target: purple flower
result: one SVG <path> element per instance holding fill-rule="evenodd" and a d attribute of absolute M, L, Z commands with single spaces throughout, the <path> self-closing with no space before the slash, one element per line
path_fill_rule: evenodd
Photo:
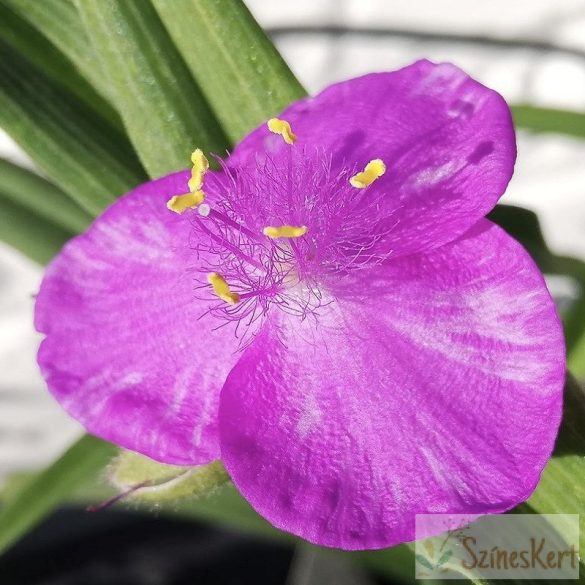
<path fill-rule="evenodd" d="M 69 243 L 48 268 L 36 305 L 36 326 L 46 335 L 39 352 L 40 367 L 56 399 L 90 432 L 168 464 L 197 465 L 221 458 L 239 490 L 255 509 L 276 526 L 316 543 L 347 549 L 380 548 L 413 539 L 416 513 L 450 512 L 476 514 L 505 511 L 530 496 L 551 453 L 560 418 L 565 361 L 561 326 L 542 276 L 523 248 L 484 217 L 505 190 L 514 168 L 515 140 L 510 112 L 504 100 L 454 66 L 421 61 L 395 72 L 368 75 L 329 87 L 317 97 L 301 100 L 245 138 L 218 171 L 209 170 L 201 150 L 193 154 L 193 171 L 176 173 L 140 186 L 111 206 L 86 232 Z"/>

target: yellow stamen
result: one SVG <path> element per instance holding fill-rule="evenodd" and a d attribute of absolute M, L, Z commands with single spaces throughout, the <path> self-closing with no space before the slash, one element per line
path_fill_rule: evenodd
<path fill-rule="evenodd" d="M 188 187 L 190 192 L 186 194 L 173 196 L 167 203 L 167 208 L 172 211 L 180 214 L 191 208 L 195 208 L 203 202 L 205 198 L 205 194 L 202 190 L 204 176 L 209 168 L 209 164 L 208 160 L 201 149 L 196 149 L 191 156 L 191 160 L 193 164 L 191 173 L 191 177 L 188 182 Z"/>
<path fill-rule="evenodd" d="M 297 140 L 297 136 L 293 133 L 290 125 L 287 121 L 277 118 L 273 118 L 267 121 L 267 127 L 272 133 L 281 135 L 286 143 L 290 145 L 294 144 Z"/>
<path fill-rule="evenodd" d="M 296 226 L 283 225 L 285 226 L 276 227 L 268 226 L 263 229 L 263 234 L 268 237 L 272 239 L 283 238 L 295 238 L 300 237 L 306 234 L 308 230 L 307 226 L 294 227 Z"/>
<path fill-rule="evenodd" d="M 167 208 L 172 211 L 180 214 L 190 208 L 195 208 L 203 202 L 205 198 L 204 192 L 200 190 L 182 195 L 173 196 L 167 203 Z"/>
<path fill-rule="evenodd" d="M 231 305 L 235 305 L 239 302 L 240 298 L 238 294 L 231 291 L 228 284 L 222 276 L 216 272 L 212 272 L 207 275 L 207 280 L 212 287 L 215 294 L 222 300 Z"/>
<path fill-rule="evenodd" d="M 195 192 L 201 190 L 203 185 L 203 179 L 205 174 L 209 168 L 209 162 L 201 149 L 196 149 L 191 156 L 191 160 L 193 164 L 190 181 L 188 183 L 190 192 Z"/>
<path fill-rule="evenodd" d="M 358 173 L 350 178 L 350 183 L 353 187 L 361 189 L 365 188 L 370 185 L 381 176 L 383 176 L 386 171 L 386 165 L 381 159 L 374 159 L 368 163 L 363 171 Z"/>

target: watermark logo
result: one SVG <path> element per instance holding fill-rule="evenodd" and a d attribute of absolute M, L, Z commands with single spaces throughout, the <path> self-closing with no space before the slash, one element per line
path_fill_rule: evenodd
<path fill-rule="evenodd" d="M 579 516 L 571 514 L 551 514 L 547 515 L 523 514 L 489 515 L 480 517 L 465 515 L 441 514 L 425 514 L 416 516 L 415 570 L 417 579 L 466 579 L 470 577 L 490 579 L 539 579 L 553 581 L 579 578 Z"/>

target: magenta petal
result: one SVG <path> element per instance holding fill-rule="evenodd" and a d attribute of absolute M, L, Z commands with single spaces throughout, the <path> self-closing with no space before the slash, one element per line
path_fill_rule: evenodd
<path fill-rule="evenodd" d="M 39 350 L 39 363 L 52 393 L 61 404 L 92 433 L 127 448 L 143 453 L 163 462 L 178 464 L 198 464 L 219 458 L 217 415 L 220 388 L 236 359 L 237 339 L 229 326 L 213 332 L 219 323 L 208 315 L 201 317 L 208 307 L 195 299 L 195 278 L 192 268 L 198 256 L 190 247 L 190 221 L 167 210 L 165 204 L 170 195 L 185 192 L 189 173 L 180 172 L 140 186 L 111 206 L 85 233 L 70 242 L 48 268 L 36 302 L 36 328 L 47 335 Z"/>
<path fill-rule="evenodd" d="M 502 512 L 529 497 L 551 452 L 560 420 L 564 371 L 564 342 L 555 308 L 537 268 L 520 245 L 491 223 L 484 221 L 462 238 L 427 255 L 406 257 L 380 268 L 371 280 L 344 289 L 341 297 L 305 320 L 282 312 L 275 313 L 229 375 L 220 398 L 220 429 L 222 457 L 237 487 L 257 511 L 275 525 L 315 543 L 347 549 L 382 548 L 413 539 L 415 514 L 448 512 L 476 514 Z"/>
<path fill-rule="evenodd" d="M 381 196 L 375 215 L 363 218 L 368 227 L 379 222 L 378 232 L 389 232 L 378 245 L 377 253 L 400 255 L 435 248 L 460 236 L 490 210 L 504 192 L 512 174 L 516 153 L 514 129 L 509 108 L 500 95 L 477 82 L 452 64 L 435 64 L 424 60 L 394 72 L 371 74 L 330 86 L 317 96 L 296 102 L 281 114 L 292 126 L 298 138 L 294 149 L 319 149 L 333 156 L 333 169 L 363 169 L 368 161 L 381 157 L 387 165 L 387 173 L 364 192 L 365 197 Z M 271 135 L 264 124 L 241 142 L 230 158 L 230 166 L 245 166 L 264 152 L 275 154 L 289 147 L 277 136 Z"/>

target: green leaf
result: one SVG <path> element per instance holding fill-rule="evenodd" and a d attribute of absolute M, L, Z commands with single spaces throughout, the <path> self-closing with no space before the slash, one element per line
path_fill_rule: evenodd
<path fill-rule="evenodd" d="M 208 151 L 220 153 L 227 147 L 227 140 L 208 105 L 174 46 L 149 0 L 78 0 L 77 5 L 90 40 L 110 81 L 111 96 L 124 121 L 129 137 L 150 175 L 156 177 L 188 166 L 190 154 L 196 146 Z"/>
<path fill-rule="evenodd" d="M 52 223 L 4 197 L 0 191 L 0 239 L 40 264 L 46 264 L 57 254 L 66 241 L 73 237 L 74 233 Z"/>
<path fill-rule="evenodd" d="M 153 0 L 154 5 L 184 59 L 215 112 L 230 140 L 235 143 L 256 126 L 279 112 L 290 103 L 304 96 L 305 92 L 271 42 L 242 2 L 238 0 Z"/>
<path fill-rule="evenodd" d="M 103 74 L 96 55 L 86 35 L 78 12 L 72 0 L 1 0 L 44 35 L 75 65 L 78 70 L 104 98 L 109 99 L 110 95 L 107 76 Z"/>
<path fill-rule="evenodd" d="M 109 467 L 109 481 L 122 494 L 127 494 L 127 499 L 134 501 L 155 503 L 159 505 L 166 501 L 176 505 L 178 500 L 186 498 L 197 498 L 209 495 L 219 487 L 231 481 L 221 461 L 215 461 L 205 465 L 188 467 L 162 464 L 140 454 L 129 451 L 122 451 Z"/>
<path fill-rule="evenodd" d="M 563 110 L 537 107 L 523 104 L 511 105 L 514 121 L 517 127 L 539 133 L 553 133 L 564 134 L 580 138 L 585 138 L 585 113 Z"/>
<path fill-rule="evenodd" d="M 108 125 L 106 121 L 69 93 L 57 86 L 40 71 L 0 40 L 0 124 L 31 157 L 47 175 L 86 210 L 94 216 L 117 197 L 145 179 L 144 172 L 124 136 Z"/>
<path fill-rule="evenodd" d="M 0 199 L 6 199 L 28 210 L 33 214 L 45 219 L 71 233 L 79 233 L 86 229 L 92 219 L 91 215 L 83 210 L 62 191 L 53 184 L 36 174 L 0 158 Z M 36 233 L 25 234 L 29 237 L 34 238 Z"/>
<path fill-rule="evenodd" d="M 46 76 L 69 91 L 115 126 L 122 128 L 122 123 L 120 117 L 115 111 L 94 89 L 79 73 L 72 61 L 59 51 L 51 41 L 13 9 L 4 2 L 8 0 L 0 0 L 0 37 L 14 49 L 43 71 Z M 44 2 L 37 2 L 36 6 L 44 5 Z"/>
<path fill-rule="evenodd" d="M 6 501 L 0 512 L 0 551 L 4 550 L 16 541 L 61 503 L 81 484 L 98 475 L 117 450 L 111 445 L 93 437 L 86 435 L 76 443 L 55 462 L 43 472 L 33 477 L 21 487 L 17 495 Z"/>
<path fill-rule="evenodd" d="M 488 218 L 499 225 L 524 246 L 544 273 L 551 274 L 563 274 L 572 276 L 585 284 L 585 262 L 573 258 L 555 255 L 551 252 L 544 238 L 537 215 L 532 211 L 516 206 L 499 204 L 489 213 Z"/>
<path fill-rule="evenodd" d="M 571 310 L 572 319 L 567 326 L 567 330 L 571 324 L 570 330 L 577 330 L 578 335 L 573 333 L 573 342 L 570 350 L 568 354 L 568 367 L 573 373 L 581 379 L 585 377 L 585 293 L 578 303 Z"/>

